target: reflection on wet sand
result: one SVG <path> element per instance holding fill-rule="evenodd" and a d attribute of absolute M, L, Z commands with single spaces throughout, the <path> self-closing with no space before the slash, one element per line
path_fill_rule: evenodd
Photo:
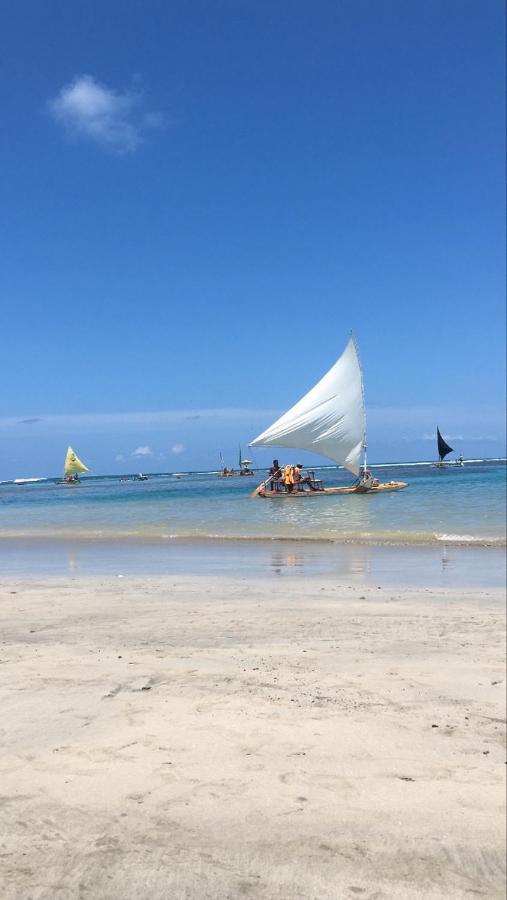
<path fill-rule="evenodd" d="M 368 579 L 372 572 L 371 548 L 363 546 L 351 546 L 344 554 L 341 549 L 331 546 L 327 548 L 327 558 L 324 562 L 321 548 L 317 549 L 311 546 L 303 545 L 296 551 L 292 548 L 287 548 L 282 545 L 273 550 L 271 556 L 271 570 L 278 575 L 283 575 L 285 570 L 306 570 L 308 574 L 313 574 L 323 569 L 331 569 L 338 578 L 350 578 L 357 582 L 362 582 Z"/>
<path fill-rule="evenodd" d="M 271 567 L 276 574 L 282 574 L 283 569 L 303 569 L 305 565 L 305 559 L 303 553 L 290 550 L 281 550 L 277 548 L 272 554 L 271 563 Z"/>
<path fill-rule="evenodd" d="M 42 574 L 53 576 L 122 574 L 126 576 L 171 574 L 220 575 L 233 577 L 316 576 L 352 585 L 408 585 L 434 587 L 487 585 L 502 587 L 504 583 L 504 552 L 499 548 L 390 546 L 282 541 L 192 541 L 178 540 L 168 543 L 127 541 L 106 542 L 99 540 L 65 542 L 50 540 L 13 539 L 0 541 L 0 576 L 20 575 L 32 578 Z"/>
<path fill-rule="evenodd" d="M 68 546 L 64 549 L 66 549 L 67 562 L 67 570 L 70 574 L 79 572 L 79 561 L 78 556 L 72 546 Z"/>

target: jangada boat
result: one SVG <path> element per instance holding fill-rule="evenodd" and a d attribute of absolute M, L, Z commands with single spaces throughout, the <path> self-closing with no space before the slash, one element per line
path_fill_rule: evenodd
<path fill-rule="evenodd" d="M 230 477 L 251 476 L 255 475 L 255 472 L 249 468 L 253 461 L 247 459 L 243 459 L 241 446 L 239 446 L 239 469 L 237 470 L 227 468 L 224 463 L 224 459 L 222 454 L 220 451 L 221 469 L 217 474 L 217 476 L 223 478 Z"/>
<path fill-rule="evenodd" d="M 241 446 L 239 446 L 239 468 L 240 466 L 239 475 L 241 476 L 245 476 L 247 477 L 256 475 L 255 473 L 250 467 L 252 464 L 252 460 L 243 459 Z"/>
<path fill-rule="evenodd" d="M 323 487 L 312 471 L 301 480 L 291 484 L 291 477 L 284 478 L 285 473 L 282 469 L 278 478 L 272 476 L 256 488 L 252 495 L 265 498 L 312 497 L 333 494 L 376 494 L 394 491 L 407 487 L 407 483 L 395 481 L 381 483 L 372 477 L 367 468 L 366 453 L 367 448 L 363 377 L 356 341 L 351 337 L 342 355 L 322 379 L 289 410 L 251 442 L 250 446 L 281 447 L 312 451 L 328 458 L 347 469 L 357 480 L 353 485 L 341 487 Z"/>
<path fill-rule="evenodd" d="M 439 457 L 439 462 L 433 464 L 438 468 L 445 468 L 451 465 L 456 466 L 464 466 L 464 461 L 461 454 L 458 460 L 447 462 L 444 461 L 446 456 L 450 453 L 454 452 L 452 447 L 445 441 L 440 432 L 437 425 L 437 445 Z"/>
<path fill-rule="evenodd" d="M 56 483 L 58 484 L 73 485 L 79 484 L 79 479 L 78 474 L 89 471 L 88 467 L 80 460 L 71 446 L 69 446 L 66 456 L 64 466 L 64 478 Z"/>

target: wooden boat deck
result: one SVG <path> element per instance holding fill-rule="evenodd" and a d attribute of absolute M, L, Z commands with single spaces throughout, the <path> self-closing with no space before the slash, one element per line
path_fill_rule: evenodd
<path fill-rule="evenodd" d="M 273 490 L 260 490 L 257 496 L 265 498 L 277 498 L 281 497 L 288 498 L 315 497 L 325 495 L 348 494 L 370 494 L 385 493 L 400 490 L 408 486 L 408 483 L 391 481 L 386 483 L 381 483 L 367 487 L 359 485 L 320 488 L 315 490 L 305 489 L 295 489 L 291 492 L 283 489 Z"/>

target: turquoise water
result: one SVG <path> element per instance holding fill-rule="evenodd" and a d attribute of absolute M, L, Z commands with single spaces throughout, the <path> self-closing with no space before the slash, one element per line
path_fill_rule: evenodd
<path fill-rule="evenodd" d="M 246 479 L 219 479 L 213 474 L 190 474 L 179 477 L 164 475 L 150 476 L 149 481 L 121 483 L 118 477 L 84 478 L 78 487 L 67 487 L 49 481 L 20 485 L 11 482 L 0 484 L 0 537 L 90 538 L 113 539 L 121 537 L 167 541 L 179 538 L 330 540 L 339 542 L 410 543 L 501 544 L 505 542 L 505 461 L 468 462 L 464 467 L 438 469 L 424 463 L 377 467 L 376 474 L 381 480 L 407 480 L 410 486 L 403 491 L 378 495 L 313 496 L 307 499 L 291 498 L 273 501 L 250 497 L 250 493 L 263 476 Z M 326 468 L 318 470 L 324 484 L 351 484 L 351 479 L 342 469 Z"/>

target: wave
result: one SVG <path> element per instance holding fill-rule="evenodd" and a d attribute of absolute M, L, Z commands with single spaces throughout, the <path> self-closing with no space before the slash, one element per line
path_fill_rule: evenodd
<path fill-rule="evenodd" d="M 11 482 L 1 482 L 4 483 L 10 483 L 18 485 L 23 485 L 33 483 L 45 482 L 49 480 L 45 477 L 31 477 L 29 478 L 19 478 L 15 479 Z"/>
<path fill-rule="evenodd" d="M 128 531 L 97 529 L 73 529 L 72 531 L 52 529 L 0 530 L 0 542 L 29 541 L 37 542 L 41 541 L 68 544 L 87 542 L 158 544 L 168 542 L 202 542 L 254 544 L 258 543 L 331 544 L 343 545 L 350 544 L 397 546 L 426 546 L 448 544 L 453 546 L 481 548 L 505 548 L 507 544 L 505 537 L 450 533 L 386 531 L 352 532 L 344 532 L 339 535 L 321 534 L 300 536 L 279 534 L 266 535 L 226 534 L 190 531 L 174 533 L 152 529 L 141 529 Z"/>

